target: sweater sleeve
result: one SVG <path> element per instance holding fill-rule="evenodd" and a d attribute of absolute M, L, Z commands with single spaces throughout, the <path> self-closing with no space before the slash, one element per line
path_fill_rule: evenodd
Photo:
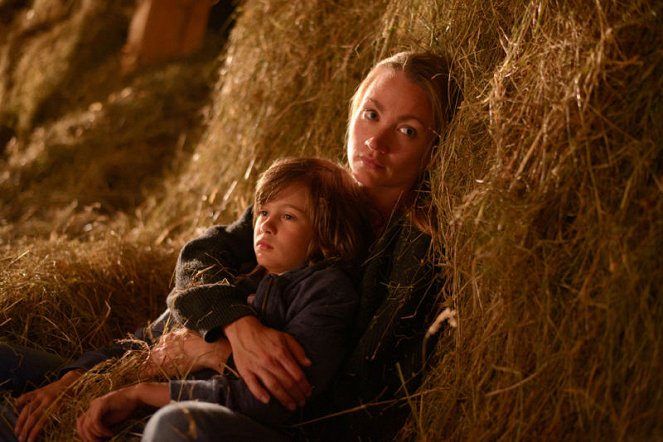
<path fill-rule="evenodd" d="M 252 243 L 252 207 L 250 207 L 232 225 L 211 227 L 201 236 L 187 243 L 181 250 L 175 270 L 175 287 L 166 301 L 173 314 L 178 320 L 199 333 L 208 341 L 213 341 L 219 338 L 223 327 L 246 315 L 255 315 L 254 309 L 247 304 L 245 294 L 239 291 L 228 293 L 223 287 L 237 275 L 255 267 L 256 263 Z"/>
<path fill-rule="evenodd" d="M 290 334 L 302 345 L 313 364 L 306 370 L 306 374 L 313 387 L 313 394 L 310 400 L 316 400 L 323 394 L 340 365 L 349 347 L 350 330 L 356 309 L 358 297 L 349 280 L 339 279 L 322 287 L 307 285 L 301 288 L 306 296 L 300 296 L 290 308 L 298 312 L 288 321 L 284 331 Z M 220 375 L 208 380 L 198 381 L 194 380 L 170 381 L 171 400 L 189 400 L 194 399 L 218 403 L 248 416 L 265 424 L 274 425 L 284 424 L 297 413 L 289 411 L 273 398 L 267 405 L 256 400 L 243 381 L 230 376 Z"/>

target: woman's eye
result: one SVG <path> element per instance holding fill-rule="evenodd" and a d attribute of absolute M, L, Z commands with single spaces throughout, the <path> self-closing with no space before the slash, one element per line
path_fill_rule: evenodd
<path fill-rule="evenodd" d="M 368 120 L 377 120 L 378 116 L 377 112 L 373 110 L 369 109 L 367 109 L 363 111 L 363 117 Z"/>
<path fill-rule="evenodd" d="M 417 133 L 415 129 L 411 127 L 407 126 L 400 128 L 400 132 L 409 137 L 414 137 L 416 134 Z"/>
<path fill-rule="evenodd" d="M 266 210 L 260 210 L 259 212 L 259 216 L 264 217 L 266 217 L 268 214 Z"/>

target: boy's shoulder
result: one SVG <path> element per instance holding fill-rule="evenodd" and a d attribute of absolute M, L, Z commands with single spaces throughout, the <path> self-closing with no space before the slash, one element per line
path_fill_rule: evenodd
<path fill-rule="evenodd" d="M 316 265 L 312 266 L 304 266 L 278 277 L 283 278 L 282 283 L 292 288 L 296 287 L 298 291 L 314 292 L 331 291 L 335 292 L 346 293 L 351 296 L 355 296 L 355 290 L 353 282 L 349 275 L 340 267 L 336 265 Z"/>

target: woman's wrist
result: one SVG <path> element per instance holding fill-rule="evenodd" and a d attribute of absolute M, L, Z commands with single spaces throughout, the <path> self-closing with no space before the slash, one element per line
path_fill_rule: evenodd
<path fill-rule="evenodd" d="M 251 315 L 247 315 L 240 318 L 229 324 L 224 328 L 224 332 L 226 336 L 230 342 L 232 348 L 232 343 L 236 342 L 240 334 L 247 330 L 254 329 L 262 325 L 256 317 Z"/>

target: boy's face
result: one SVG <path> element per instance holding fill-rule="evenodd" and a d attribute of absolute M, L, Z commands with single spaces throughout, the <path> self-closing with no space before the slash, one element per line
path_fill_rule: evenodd
<path fill-rule="evenodd" d="M 270 201 L 256 208 L 256 220 L 254 228 L 254 248 L 258 264 L 266 268 L 269 273 L 281 274 L 300 266 L 306 262 L 314 236 L 313 226 L 309 214 L 309 191 L 303 184 L 296 183 L 287 187 L 280 192 Z"/>

